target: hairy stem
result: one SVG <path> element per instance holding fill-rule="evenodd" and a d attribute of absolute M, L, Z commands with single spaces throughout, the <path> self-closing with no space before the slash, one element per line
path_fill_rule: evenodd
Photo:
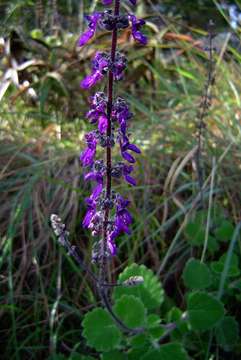
<path fill-rule="evenodd" d="M 211 88 L 213 84 L 214 80 L 213 67 L 213 46 L 212 42 L 213 34 L 213 27 L 214 25 L 211 19 L 209 22 L 208 37 L 208 57 L 209 61 L 208 74 L 206 83 L 200 107 L 201 107 L 198 117 L 198 123 L 197 127 L 198 127 L 197 141 L 198 147 L 196 155 L 196 162 L 198 179 L 201 202 L 201 205 L 204 206 L 203 201 L 203 193 L 202 189 L 204 180 L 204 171 L 202 158 L 203 152 L 203 133 L 206 125 L 204 119 L 211 104 Z"/>
<path fill-rule="evenodd" d="M 99 277 L 99 282 L 104 282 L 106 274 L 107 266 L 106 262 L 107 244 L 107 230 L 109 218 L 109 208 L 107 207 L 105 211 L 104 218 L 103 230 L 102 253 L 101 263 Z M 110 139 L 112 134 L 112 127 L 111 116 L 113 101 L 113 88 L 114 78 L 113 73 L 110 69 L 108 77 L 108 92 L 107 113 L 108 125 L 106 134 L 108 139 Z M 110 199 L 111 193 L 111 172 L 112 160 L 111 147 L 109 142 L 106 149 L 106 200 Z M 115 28 L 112 33 L 111 58 L 112 64 L 115 60 L 117 44 L 117 29 Z M 119 16 L 120 6 L 120 0 L 115 0 L 114 16 Z"/>

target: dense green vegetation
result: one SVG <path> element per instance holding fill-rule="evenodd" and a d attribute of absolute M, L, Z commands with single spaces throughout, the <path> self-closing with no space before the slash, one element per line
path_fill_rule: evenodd
<path fill-rule="evenodd" d="M 186 359 L 187 352 L 192 359 L 203 360 L 239 359 L 241 355 L 241 341 L 239 333 L 241 291 L 240 234 L 241 194 L 240 190 L 241 168 L 240 154 L 241 138 L 241 81 L 240 29 L 229 35 L 228 15 L 219 7 L 219 1 L 198 1 L 195 10 L 191 0 L 180 6 L 171 1 L 163 1 L 163 9 L 158 8 L 158 1 L 140 1 L 136 12 L 147 21 L 148 47 L 142 48 L 130 41 L 127 29 L 119 42 L 120 49 L 128 53 L 129 65 L 125 80 L 119 84 L 118 92 L 126 96 L 135 114 L 131 129 L 135 143 L 143 149 L 135 170 L 139 185 L 132 190 L 125 184 L 118 187 L 131 199 L 134 222 L 131 236 L 122 236 L 118 243 L 119 253 L 110 265 L 111 281 L 125 280 L 125 272 L 136 275 L 140 272 L 152 283 L 138 292 L 114 290 L 115 310 L 129 326 L 141 326 L 148 322 L 148 335 L 134 338 L 122 337 L 118 329 L 113 331 L 113 343 L 100 359 L 133 359 Z M 76 47 L 76 41 L 84 26 L 84 15 L 98 6 L 97 1 L 44 1 L 14 0 L 0 3 L 1 25 L 0 55 L 1 59 L 0 112 L 0 186 L 1 190 L 0 225 L 0 317 L 1 359 L 96 359 L 105 348 L 98 334 L 110 335 L 100 328 L 99 334 L 95 316 L 102 317 L 107 329 L 113 325 L 102 308 L 93 284 L 58 244 L 49 224 L 49 218 L 52 213 L 58 213 L 66 224 L 70 234 L 71 241 L 78 246 L 87 262 L 90 258 L 91 240 L 89 232 L 83 230 L 81 223 L 85 210 L 84 198 L 89 195 L 89 188 L 83 181 L 83 171 L 79 163 L 79 153 L 84 148 L 83 135 L 91 126 L 84 117 L 88 107 L 88 93 L 80 89 L 79 82 L 88 71 L 90 59 L 97 48 L 109 47 L 109 36 L 104 33 L 97 35 L 94 43 L 81 50 Z M 202 167 L 204 171 L 203 206 L 198 201 L 199 181 L 196 163 L 198 115 L 208 72 L 208 55 L 206 50 L 207 24 L 210 13 L 215 21 L 215 83 L 212 89 L 212 104 L 205 119 L 204 146 L 202 153 Z M 162 339 L 166 329 L 160 327 L 160 323 L 175 323 L 175 328 Z M 149 352 L 149 342 L 157 344 L 160 338 L 164 348 Z M 131 319 L 125 317 L 127 304 L 135 310 Z M 87 332 L 97 326 L 97 339 Z"/>

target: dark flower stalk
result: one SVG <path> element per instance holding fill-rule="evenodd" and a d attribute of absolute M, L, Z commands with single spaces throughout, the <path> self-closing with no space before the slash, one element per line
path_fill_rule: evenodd
<path fill-rule="evenodd" d="M 212 96 L 211 92 L 215 79 L 214 69 L 213 50 L 214 24 L 212 20 L 210 20 L 208 26 L 208 47 L 204 49 L 208 51 L 208 63 L 209 63 L 206 83 L 204 89 L 202 98 L 197 116 L 197 144 L 196 163 L 198 179 L 199 190 L 200 194 L 201 206 L 204 207 L 203 193 L 204 171 L 203 161 L 202 156 L 203 156 L 204 138 L 204 131 L 206 127 L 205 118 L 208 114 L 208 110 L 210 109 L 211 105 Z"/>
<path fill-rule="evenodd" d="M 109 218 L 109 207 L 106 207 L 105 211 L 103 229 L 102 257 L 102 262 L 100 268 L 100 272 L 99 277 L 101 282 L 104 282 L 105 278 L 106 268 L 106 259 L 104 254 L 107 254 L 108 242 L 107 238 L 108 236 L 107 230 Z M 107 129 L 107 138 L 111 138 L 112 132 L 112 122 L 111 118 L 113 99 L 113 91 L 114 75 L 112 70 L 110 69 L 108 79 L 108 91 L 107 114 L 107 118 L 108 122 Z M 105 202 L 109 201 L 111 196 L 111 184 L 112 184 L 111 180 L 112 158 L 111 147 L 109 143 L 106 148 L 106 193 Z M 111 59 L 111 63 L 114 64 L 115 62 L 117 43 L 117 27 L 114 27 L 112 34 Z M 120 8 L 120 0 L 115 0 L 114 16 L 117 17 L 119 16 Z"/>

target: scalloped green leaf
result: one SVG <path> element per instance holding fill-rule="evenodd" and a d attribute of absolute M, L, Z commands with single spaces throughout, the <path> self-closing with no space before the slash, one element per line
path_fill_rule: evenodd
<path fill-rule="evenodd" d="M 212 296 L 206 293 L 202 292 L 196 292 L 189 295 L 187 305 L 189 320 L 193 330 L 203 331 L 208 330 L 212 328 L 223 318 L 224 314 L 224 307 L 222 303 L 218 300 Z"/>
<path fill-rule="evenodd" d="M 123 282 L 132 276 L 143 276 L 144 280 L 143 284 L 133 287 L 119 287 L 115 288 L 114 293 L 114 299 L 117 300 L 123 295 L 132 295 L 140 299 L 148 310 L 154 309 L 160 306 L 164 300 L 164 293 L 163 289 L 159 280 L 150 269 L 143 265 L 138 265 L 134 263 L 126 268 L 119 276 L 119 282 Z"/>
<path fill-rule="evenodd" d="M 226 351 L 233 347 L 237 342 L 239 337 L 239 328 L 238 323 L 234 318 L 230 316 L 226 316 L 219 322 L 215 330 L 215 334 L 217 342 L 220 346 L 224 348 Z"/>
<path fill-rule="evenodd" d="M 215 234 L 216 237 L 218 241 L 227 242 L 225 241 L 230 241 L 232 237 L 234 231 L 234 227 L 232 223 L 226 220 L 223 220 L 219 227 L 216 229 Z"/>
<path fill-rule="evenodd" d="M 143 347 L 144 344 L 148 344 L 149 342 L 148 334 L 146 333 L 142 333 L 138 334 L 130 338 L 130 344 L 132 348 L 138 348 Z"/>
<path fill-rule="evenodd" d="M 96 308 L 84 316 L 84 320 L 82 321 L 83 331 L 83 335 L 86 339 L 89 346 L 94 348 L 98 351 L 109 351 L 115 349 L 119 344 L 121 340 L 121 333 L 120 331 L 107 311 L 101 308 Z"/>
<path fill-rule="evenodd" d="M 206 264 L 200 262 L 199 260 L 192 258 L 193 259 L 189 259 L 185 266 L 183 274 L 183 278 L 185 286 L 191 289 L 204 289 L 210 286 L 212 282 L 212 279 L 210 271 Z"/>
<path fill-rule="evenodd" d="M 145 324 L 146 316 L 146 310 L 141 300 L 136 297 L 132 295 L 124 295 L 119 299 L 117 300 L 114 306 L 114 310 L 118 317 L 123 321 L 125 325 L 131 328 L 141 327 Z"/>
<path fill-rule="evenodd" d="M 180 343 L 171 343 L 163 345 L 158 349 L 154 349 L 153 347 L 145 354 L 139 359 L 142 360 L 188 360 L 189 358 L 185 350 Z"/>

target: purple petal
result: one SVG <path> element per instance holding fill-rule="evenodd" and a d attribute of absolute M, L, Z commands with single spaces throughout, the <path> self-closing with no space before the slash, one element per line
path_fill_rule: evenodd
<path fill-rule="evenodd" d="M 132 5 L 136 5 L 136 2 L 138 1 L 134 0 L 128 0 L 130 1 Z"/>
<path fill-rule="evenodd" d="M 100 116 L 98 122 L 98 128 L 101 134 L 105 133 L 107 129 L 108 125 L 108 120 L 105 114 L 104 114 Z"/>
<path fill-rule="evenodd" d="M 78 41 L 78 44 L 80 47 L 84 45 L 94 36 L 98 23 L 98 21 L 101 15 L 101 13 L 96 12 L 91 15 L 87 17 L 89 23 L 88 26 L 88 30 L 83 33 L 80 37 Z"/>
<path fill-rule="evenodd" d="M 84 180 L 87 181 L 91 181 L 96 179 L 96 172 L 93 171 L 88 173 L 84 176 Z"/>
<path fill-rule="evenodd" d="M 93 189 L 91 196 L 90 197 L 91 200 L 94 200 L 98 199 L 99 196 L 102 191 L 103 187 L 103 185 L 104 184 L 100 183 Z"/>
<path fill-rule="evenodd" d="M 92 149 L 88 147 L 89 148 L 87 148 L 81 153 L 80 158 L 81 161 L 83 166 L 89 166 L 93 164 L 96 151 L 96 149 Z"/>
<path fill-rule="evenodd" d="M 78 41 L 78 44 L 80 47 L 85 45 L 94 35 L 95 34 L 95 30 L 93 29 L 89 29 L 81 35 Z"/>
<path fill-rule="evenodd" d="M 95 210 L 94 209 L 91 209 L 87 210 L 86 214 L 83 220 L 82 224 L 84 228 L 88 228 L 90 224 L 91 220 L 95 213 Z"/>
<path fill-rule="evenodd" d="M 132 15 L 129 15 L 129 18 L 132 24 L 132 35 L 134 39 L 143 45 L 146 45 L 147 43 L 147 37 L 143 34 L 141 33 L 140 29 L 145 23 L 146 22 L 142 19 L 137 19 L 136 16 Z"/>
<path fill-rule="evenodd" d="M 99 117 L 100 113 L 100 112 L 94 109 L 92 109 L 88 111 L 86 115 L 87 119 L 88 118 L 92 124 L 96 123 Z"/>
<path fill-rule="evenodd" d="M 132 155 L 125 151 L 124 151 L 120 154 L 122 154 L 122 157 L 130 163 L 135 163 L 136 161 L 134 157 Z"/>
<path fill-rule="evenodd" d="M 141 151 L 137 146 L 133 144 L 129 144 L 127 147 L 127 149 L 139 154 L 141 153 Z"/>
<path fill-rule="evenodd" d="M 133 186 L 136 186 L 136 180 L 130 176 L 129 175 L 125 175 L 124 177 L 127 182 Z"/>
<path fill-rule="evenodd" d="M 82 88 L 87 89 L 91 88 L 93 86 L 104 77 L 103 76 L 98 70 L 93 72 L 89 75 L 88 75 L 82 80 L 81 85 Z"/>

